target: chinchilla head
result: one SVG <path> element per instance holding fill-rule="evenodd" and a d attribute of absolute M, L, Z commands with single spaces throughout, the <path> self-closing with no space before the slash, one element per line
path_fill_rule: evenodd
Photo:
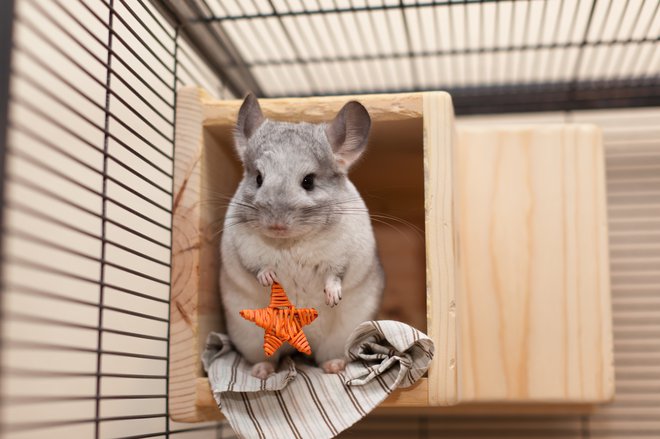
<path fill-rule="evenodd" d="M 233 212 L 236 222 L 247 224 L 269 238 L 297 238 L 320 230 L 338 221 L 341 215 L 353 213 L 349 206 L 358 196 L 348 188 L 347 171 L 363 152 L 366 146 L 371 122 L 368 112 L 360 103 L 353 101 L 346 103 L 332 122 L 319 124 L 278 122 L 266 119 L 255 96 L 249 93 L 240 108 L 235 133 L 235 146 L 244 167 L 244 174 L 233 200 Z"/>

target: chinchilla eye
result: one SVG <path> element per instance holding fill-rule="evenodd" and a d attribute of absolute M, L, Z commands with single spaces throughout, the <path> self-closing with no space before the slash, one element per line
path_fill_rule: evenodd
<path fill-rule="evenodd" d="M 314 183 L 315 175 L 313 174 L 307 174 L 303 179 L 301 183 L 302 188 L 306 190 L 306 191 L 310 191 L 314 189 Z"/>
<path fill-rule="evenodd" d="M 256 181 L 257 187 L 261 187 L 263 183 L 263 178 L 261 174 L 262 173 L 258 173 L 256 177 Z"/>

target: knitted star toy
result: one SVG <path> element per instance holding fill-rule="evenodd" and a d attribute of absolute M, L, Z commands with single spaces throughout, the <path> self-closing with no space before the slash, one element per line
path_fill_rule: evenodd
<path fill-rule="evenodd" d="M 270 356 L 286 341 L 299 351 L 308 355 L 312 352 L 302 327 L 311 323 L 317 318 L 318 314 L 317 310 L 312 308 L 296 308 L 289 300 L 283 288 L 277 283 L 272 283 L 270 304 L 264 308 L 253 310 L 243 310 L 239 313 L 244 319 L 248 320 L 265 329 L 264 342 L 264 351 L 266 356 Z"/>

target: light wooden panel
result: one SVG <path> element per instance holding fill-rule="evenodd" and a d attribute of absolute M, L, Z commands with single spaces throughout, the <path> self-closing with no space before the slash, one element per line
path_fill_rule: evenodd
<path fill-rule="evenodd" d="M 217 418 L 217 409 L 197 405 L 196 380 L 203 373 L 200 360 L 201 348 L 205 334 L 212 330 L 219 330 L 221 312 L 219 301 L 217 267 L 217 241 L 208 236 L 208 229 L 215 219 L 208 216 L 209 210 L 202 202 L 207 196 L 210 174 L 203 172 L 207 155 L 202 127 L 203 115 L 201 101 L 204 97 L 203 92 L 195 88 L 186 88 L 179 91 L 177 99 L 177 119 L 175 159 L 173 216 L 172 270 L 170 322 L 169 403 L 171 417 L 175 420 L 191 422 Z"/>
<path fill-rule="evenodd" d="M 436 351 L 436 358 L 428 372 L 429 380 L 429 404 L 434 405 L 452 405 L 458 401 L 457 335 L 456 306 L 457 286 L 456 282 L 457 266 L 454 220 L 455 213 L 454 160 L 454 131 L 453 108 L 450 97 L 445 93 L 426 93 L 424 97 L 424 154 L 427 268 L 427 334 L 434 340 Z"/>
<path fill-rule="evenodd" d="M 465 128 L 459 129 L 457 183 L 460 187 L 459 244 L 458 254 L 461 275 L 460 318 L 460 381 L 462 402 L 601 402 L 610 399 L 613 393 L 612 349 L 603 160 L 600 133 L 596 126 L 555 126 Z"/>
<path fill-rule="evenodd" d="M 274 120 L 297 122 L 304 121 L 315 123 L 332 120 L 341 107 L 350 100 L 356 100 L 362 103 L 368 110 L 373 121 L 392 121 L 419 118 L 423 115 L 421 93 L 403 93 L 401 94 L 358 95 L 342 96 L 327 96 L 308 98 L 263 99 L 259 100 L 265 116 Z M 205 125 L 231 126 L 235 124 L 238 111 L 242 102 L 241 100 L 210 100 L 205 102 Z"/>

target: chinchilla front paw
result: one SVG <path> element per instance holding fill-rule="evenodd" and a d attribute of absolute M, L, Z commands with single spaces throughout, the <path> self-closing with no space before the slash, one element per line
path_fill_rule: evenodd
<path fill-rule="evenodd" d="M 275 273 L 273 269 L 269 267 L 267 267 L 258 272 L 257 278 L 261 285 L 266 286 L 264 287 L 271 286 L 276 282 L 279 282 Z"/>
<path fill-rule="evenodd" d="M 325 293 L 325 303 L 329 306 L 334 307 L 338 304 L 342 297 L 342 293 L 341 282 L 337 279 L 331 279 L 326 282 L 324 291 Z"/>

